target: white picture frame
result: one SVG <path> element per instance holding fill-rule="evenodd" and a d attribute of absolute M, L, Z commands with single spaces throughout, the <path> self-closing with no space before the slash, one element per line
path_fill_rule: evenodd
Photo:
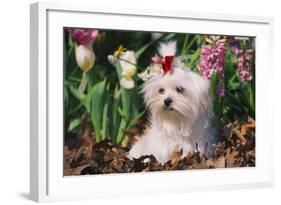
<path fill-rule="evenodd" d="M 270 85 L 270 78 L 268 70 L 272 68 L 273 28 L 273 19 L 269 17 L 260 17 L 188 12 L 147 10 L 116 8 L 99 8 L 94 5 L 59 3 L 44 3 L 31 4 L 30 27 L 30 75 L 31 79 L 30 86 L 30 114 L 31 118 L 30 137 L 30 198 L 36 202 L 59 200 L 86 199 L 93 199 L 103 197 L 126 196 L 131 195 L 152 194 L 230 189 L 273 186 L 273 141 L 270 126 L 272 114 L 265 109 L 269 104 L 268 90 Z M 63 26 L 105 28 L 135 30 L 185 32 L 256 36 L 256 119 L 257 124 L 256 167 L 250 168 L 238 168 L 165 172 L 103 175 L 87 176 L 64 177 L 62 172 L 63 162 L 63 127 L 62 121 L 63 117 L 62 84 L 62 30 Z M 119 188 L 110 185 L 117 184 Z"/>

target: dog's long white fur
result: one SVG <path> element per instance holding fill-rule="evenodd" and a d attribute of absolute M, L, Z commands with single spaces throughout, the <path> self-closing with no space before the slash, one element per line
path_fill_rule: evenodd
<path fill-rule="evenodd" d="M 172 65 L 172 71 L 164 75 L 162 74 L 157 75 L 146 81 L 142 93 L 144 97 L 144 101 L 150 112 L 150 124 L 149 128 L 141 139 L 134 144 L 129 152 L 128 157 L 133 158 L 138 158 L 144 155 L 154 155 L 159 162 L 164 163 L 171 159 L 173 152 L 183 150 L 183 156 L 198 149 L 201 153 L 205 152 L 206 155 L 210 155 L 213 151 L 213 145 L 216 141 L 215 131 L 212 127 L 211 122 L 211 109 L 210 82 L 198 74 L 183 66 L 178 58 L 175 58 Z M 176 42 L 172 41 L 165 43 L 161 43 L 158 49 L 158 53 L 163 57 L 170 55 L 176 56 Z M 171 109 L 165 109 L 164 102 L 166 98 L 172 99 Z M 183 92 L 179 93 L 177 87 L 183 88 Z M 165 91 L 160 93 L 159 90 L 160 88 Z"/>

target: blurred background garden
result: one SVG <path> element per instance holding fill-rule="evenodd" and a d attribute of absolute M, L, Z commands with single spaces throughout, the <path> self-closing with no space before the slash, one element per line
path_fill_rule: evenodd
<path fill-rule="evenodd" d="M 157 52 L 157 48 L 160 42 L 177 41 L 177 52 L 185 66 L 211 80 L 211 91 L 213 98 L 213 126 L 224 133 L 228 125 L 239 127 L 238 132 L 234 131 L 240 141 L 247 140 L 248 128 L 251 128 L 251 136 L 255 135 L 254 127 L 255 115 L 255 37 L 204 35 L 199 34 L 157 33 L 138 31 L 126 31 L 91 29 L 72 28 L 64 28 L 64 141 L 68 150 L 76 149 L 81 151 L 75 159 L 84 155 L 89 159 L 92 155 L 92 145 L 104 141 L 108 141 L 114 145 L 124 147 L 130 146 L 130 141 L 137 135 L 141 135 L 142 130 L 147 126 L 147 112 L 140 92 L 145 81 L 162 70 Z M 251 151 L 255 145 L 251 144 Z M 251 126 L 247 127 L 250 122 Z"/>

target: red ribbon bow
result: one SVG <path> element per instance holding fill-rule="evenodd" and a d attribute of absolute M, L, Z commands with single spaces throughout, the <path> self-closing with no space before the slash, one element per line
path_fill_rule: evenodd
<path fill-rule="evenodd" d="M 171 65 L 174 58 L 174 56 L 165 56 L 164 61 L 162 63 L 162 68 L 164 72 L 164 74 L 165 74 L 171 70 Z"/>

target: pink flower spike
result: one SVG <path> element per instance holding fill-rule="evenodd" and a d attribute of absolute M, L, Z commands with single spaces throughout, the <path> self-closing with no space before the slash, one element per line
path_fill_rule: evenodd
<path fill-rule="evenodd" d="M 222 41 L 217 41 L 212 44 L 207 45 L 203 45 L 201 49 L 200 59 L 200 63 L 199 65 L 201 74 L 206 78 L 209 79 L 211 78 L 214 71 L 215 70 L 217 70 L 219 79 L 222 79 L 223 75 L 224 63 L 226 52 L 225 43 Z"/>
<path fill-rule="evenodd" d="M 96 40 L 98 34 L 98 30 L 94 29 L 90 29 L 70 28 L 71 29 L 67 29 L 67 30 L 78 45 L 88 45 L 94 41 Z"/>
<path fill-rule="evenodd" d="M 235 39 L 235 37 L 229 37 L 228 42 L 228 43 L 230 47 L 231 52 L 237 55 L 239 50 L 240 46 L 239 40 Z"/>
<path fill-rule="evenodd" d="M 217 94 L 219 97 L 223 97 L 225 95 L 225 91 L 224 86 L 222 83 L 219 83 L 217 87 Z"/>
<path fill-rule="evenodd" d="M 239 74 L 240 79 L 242 82 L 251 81 L 253 78 L 252 66 L 253 62 L 253 50 L 251 49 L 249 49 L 245 51 L 241 50 L 239 50 L 237 56 L 237 70 Z"/>

